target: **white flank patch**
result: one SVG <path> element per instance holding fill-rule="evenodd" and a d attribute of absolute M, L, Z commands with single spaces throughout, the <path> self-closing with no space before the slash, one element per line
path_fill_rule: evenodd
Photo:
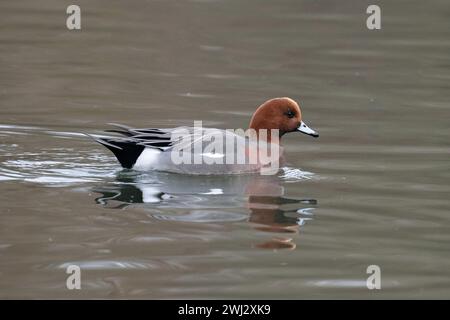
<path fill-rule="evenodd" d="M 149 148 L 145 148 L 134 164 L 133 169 L 138 170 L 149 170 L 153 168 L 159 154 L 163 151 L 161 151 L 157 149 Z"/>
<path fill-rule="evenodd" d="M 221 158 L 225 157 L 225 155 L 221 153 L 203 153 L 201 154 L 205 157 L 216 158 Z"/>

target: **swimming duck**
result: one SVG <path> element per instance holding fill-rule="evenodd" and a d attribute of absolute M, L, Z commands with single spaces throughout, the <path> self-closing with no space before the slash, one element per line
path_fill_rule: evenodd
<path fill-rule="evenodd" d="M 248 161 L 249 153 L 249 137 L 238 134 L 229 130 L 210 128 L 187 127 L 165 128 L 134 128 L 117 124 L 112 124 L 117 128 L 105 131 L 121 134 L 121 136 L 107 137 L 101 136 L 90 136 L 112 152 L 124 168 L 143 171 L 154 170 L 190 174 L 234 174 L 255 172 L 268 165 L 258 160 L 256 163 Z M 270 149 L 269 155 L 278 155 L 274 162 L 272 158 L 272 164 L 282 158 L 282 148 L 279 143 L 280 138 L 289 132 L 300 132 L 315 137 L 320 136 L 317 132 L 307 126 L 302 120 L 301 110 L 297 102 L 290 98 L 284 97 L 268 100 L 258 107 L 250 120 L 249 131 L 256 133 L 258 140 L 256 150 L 263 148 Z M 215 148 L 211 146 L 211 141 L 231 141 L 235 141 L 231 149 L 217 150 L 217 142 Z M 244 162 L 236 162 L 236 157 L 234 153 L 238 153 L 242 149 L 247 157 Z M 195 159 L 191 162 L 181 160 Z M 180 151 L 185 152 L 180 156 Z"/>

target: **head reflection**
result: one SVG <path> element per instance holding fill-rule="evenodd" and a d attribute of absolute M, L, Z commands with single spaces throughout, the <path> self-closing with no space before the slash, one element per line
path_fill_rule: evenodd
<path fill-rule="evenodd" d="M 300 229 L 307 221 L 312 219 L 312 212 L 317 201 L 313 199 L 300 199 L 285 197 L 281 179 L 277 176 L 246 175 L 238 176 L 189 176 L 159 172 L 155 173 L 145 174 L 128 171 L 123 171 L 118 174 L 116 181 L 112 184 L 95 188 L 94 191 L 102 195 L 95 199 L 97 203 L 109 208 L 122 209 L 129 206 L 172 209 L 163 214 L 150 214 L 154 218 L 164 220 L 170 220 L 190 222 L 204 222 L 249 221 L 254 229 L 274 235 L 268 240 L 254 245 L 258 247 L 272 249 L 293 249 L 297 246 L 293 241 L 293 234 L 298 233 Z"/>

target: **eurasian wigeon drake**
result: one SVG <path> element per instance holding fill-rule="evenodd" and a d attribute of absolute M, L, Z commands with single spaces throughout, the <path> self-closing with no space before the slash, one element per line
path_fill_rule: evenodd
<path fill-rule="evenodd" d="M 249 136 L 228 130 L 211 128 L 193 127 L 159 128 L 132 128 L 127 126 L 114 124 L 119 129 L 107 130 L 107 132 L 120 133 L 122 137 L 115 136 L 111 137 L 98 136 L 93 138 L 114 153 L 123 168 L 142 171 L 151 170 L 190 174 L 234 174 L 255 172 L 268 165 L 267 161 L 262 164 L 258 157 L 257 163 L 249 161 L 251 150 L 259 150 L 266 148 L 266 156 L 277 155 L 276 159 L 271 161 L 278 163 L 283 154 L 279 142 L 280 138 L 288 132 L 300 132 L 318 138 L 318 133 L 307 126 L 302 120 L 302 115 L 299 105 L 292 99 L 284 97 L 268 100 L 258 107 L 251 119 L 248 131 L 257 133 L 252 136 L 257 138 L 256 149 L 250 148 L 255 140 L 249 139 Z M 244 162 L 236 161 L 240 156 L 234 157 L 242 150 L 245 158 Z M 222 150 L 217 149 L 217 141 L 222 141 Z M 227 141 L 233 141 L 232 149 L 228 149 Z M 182 161 L 190 158 L 193 161 Z M 216 142 L 212 148 L 212 142 Z"/>

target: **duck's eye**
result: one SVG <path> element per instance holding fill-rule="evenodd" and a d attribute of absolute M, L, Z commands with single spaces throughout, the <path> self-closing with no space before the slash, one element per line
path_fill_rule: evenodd
<path fill-rule="evenodd" d="M 292 110 L 288 109 L 289 110 L 285 113 L 288 118 L 294 118 L 295 116 L 295 114 Z"/>

